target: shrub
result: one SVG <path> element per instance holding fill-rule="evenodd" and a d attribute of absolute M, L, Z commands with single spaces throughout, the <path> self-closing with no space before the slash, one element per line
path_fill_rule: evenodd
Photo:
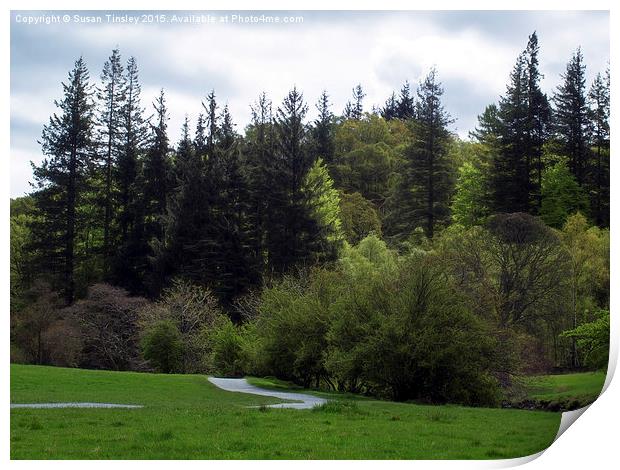
<path fill-rule="evenodd" d="M 55 323 L 61 319 L 61 310 L 62 302 L 58 294 L 52 290 L 48 284 L 42 281 L 36 281 L 31 288 L 26 291 L 24 297 L 25 306 L 20 310 L 11 312 L 11 339 L 13 346 L 13 351 L 12 355 L 21 361 L 39 364 L 51 364 L 50 351 L 53 345 L 49 342 L 50 338 L 46 334 Z"/>
<path fill-rule="evenodd" d="M 333 298 L 328 292 L 338 283 L 330 280 L 335 274 L 322 270 L 317 270 L 297 278 L 291 276 L 287 277 L 281 282 L 263 292 L 260 315 L 256 324 L 258 339 L 261 346 L 258 360 L 270 375 L 309 387 L 312 383 L 316 384 L 327 375 L 323 361 L 323 351 L 327 348 L 326 335 L 329 322 L 327 305 Z"/>
<path fill-rule="evenodd" d="M 179 332 L 183 346 L 183 353 L 181 362 L 180 371 L 188 373 L 207 372 L 207 358 L 209 351 L 208 333 L 213 329 L 222 316 L 221 310 L 215 297 L 210 290 L 183 280 L 176 279 L 170 288 L 165 290 L 161 299 L 156 303 L 147 305 L 139 311 L 139 326 L 142 331 L 147 331 L 154 325 L 164 320 L 172 322 Z"/>
<path fill-rule="evenodd" d="M 72 319 L 79 327 L 79 334 L 83 343 L 83 355 L 80 365 L 87 368 L 98 368 L 116 370 L 129 370 L 139 368 L 140 360 L 138 338 L 138 311 L 148 305 L 148 301 L 144 298 L 131 296 L 124 289 L 107 284 L 100 283 L 89 287 L 86 298 L 78 301 L 63 311 L 65 316 Z"/>
<path fill-rule="evenodd" d="M 147 360 L 157 369 L 164 373 L 180 372 L 181 368 L 183 353 L 183 344 L 180 332 L 174 323 L 169 320 L 160 320 L 152 325 L 146 332 L 141 343 L 143 356 Z"/>
<path fill-rule="evenodd" d="M 564 332 L 561 336 L 569 338 L 575 338 L 578 346 L 583 355 L 583 361 L 586 366 L 598 369 L 603 369 L 607 367 L 610 341 L 610 315 L 608 310 L 600 310 L 596 312 L 596 319 L 578 326 L 575 328 Z"/>
<path fill-rule="evenodd" d="M 498 384 L 491 376 L 494 342 L 485 330 L 481 322 L 467 309 L 466 305 L 451 286 L 450 282 L 435 257 L 418 255 L 403 261 L 395 275 L 376 279 L 366 284 L 357 284 L 333 304 L 332 323 L 328 336 L 330 345 L 327 361 L 328 370 L 352 391 L 364 390 L 398 400 L 416 399 L 437 402 L 456 402 L 472 405 L 497 403 Z"/>
<path fill-rule="evenodd" d="M 227 376 L 239 376 L 243 374 L 243 370 L 241 358 L 241 347 L 242 339 L 238 330 L 232 322 L 227 317 L 222 317 L 216 326 L 208 334 L 208 339 L 210 352 L 208 362 L 209 370 L 217 374 Z"/>
<path fill-rule="evenodd" d="M 258 349 L 258 357 L 264 373 L 308 387 L 325 383 L 344 391 L 377 395 L 399 400 L 414 399 L 435 402 L 456 402 L 471 405 L 489 405 L 498 403 L 499 385 L 492 374 L 496 364 L 496 342 L 481 320 L 469 310 L 465 301 L 457 292 L 438 257 L 420 253 L 399 259 L 374 237 L 370 237 L 358 247 L 349 249 L 338 270 L 332 271 L 320 269 L 312 271 L 304 278 L 289 277 L 263 292 L 261 313 L 256 322 L 254 336 Z"/>

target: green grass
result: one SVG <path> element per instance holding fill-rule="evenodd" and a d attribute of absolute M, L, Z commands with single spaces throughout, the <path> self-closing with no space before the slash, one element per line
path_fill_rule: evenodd
<path fill-rule="evenodd" d="M 11 458 L 16 459 L 374 459 L 438 459 L 505 458 L 529 455 L 545 448 L 553 441 L 561 418 L 558 413 L 448 406 L 427 406 L 362 399 L 340 399 L 312 410 L 273 409 L 257 406 L 275 402 L 269 398 L 222 391 L 210 384 L 205 376 L 144 374 L 11 365 L 11 403 L 79 401 L 143 404 L 143 409 L 11 409 Z"/>
<path fill-rule="evenodd" d="M 573 407 L 580 407 L 591 403 L 596 400 L 602 389 L 606 375 L 604 372 L 587 372 L 583 373 L 576 373 L 538 376 L 528 377 L 522 380 L 526 391 L 527 398 L 542 402 L 562 404 L 573 404 Z"/>

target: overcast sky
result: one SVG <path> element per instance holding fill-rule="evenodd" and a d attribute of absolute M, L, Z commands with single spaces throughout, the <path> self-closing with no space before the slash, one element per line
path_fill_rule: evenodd
<path fill-rule="evenodd" d="M 354 85 L 361 83 L 366 93 L 365 108 L 381 105 L 393 90 L 398 90 L 406 79 L 415 84 L 435 65 L 445 90 L 444 106 L 455 119 L 452 129 L 464 138 L 475 125 L 477 116 L 504 91 L 510 70 L 532 31 L 538 31 L 544 91 L 551 94 L 558 84 L 570 56 L 578 46 L 582 47 L 587 67 L 588 85 L 596 73 L 605 69 L 609 58 L 609 16 L 606 12 L 242 12 L 243 16 L 263 14 L 280 17 L 281 23 L 275 24 L 233 22 L 235 12 L 210 12 L 216 23 L 200 24 L 171 24 L 172 14 L 183 16 L 190 12 L 163 12 L 166 23 L 121 24 L 109 22 L 105 14 L 124 15 L 124 12 L 81 12 L 102 18 L 99 24 L 76 23 L 72 12 L 51 12 L 60 18 L 60 24 L 27 24 L 23 22 L 28 16 L 40 19 L 48 13 L 13 11 L 11 21 L 11 197 L 30 192 L 31 160 L 38 164 L 43 159 L 38 141 L 43 126 L 55 109 L 54 101 L 62 96 L 62 84 L 77 57 L 84 56 L 93 80 L 98 80 L 104 62 L 114 47 L 119 47 L 124 61 L 131 55 L 137 58 L 143 92 L 143 106 L 151 113 L 151 102 L 160 88 L 165 89 L 169 104 L 171 141 L 177 143 L 181 123 L 186 113 L 194 125 L 203 97 L 214 88 L 220 104 L 228 103 L 239 132 L 249 122 L 249 105 L 264 90 L 277 105 L 293 84 L 301 89 L 310 105 L 310 120 L 314 114 L 314 104 L 323 89 L 328 89 L 336 115 L 341 113 Z M 282 22 L 285 16 L 303 17 L 292 24 Z M 229 23 L 220 23 L 219 18 L 227 15 Z M 126 13 L 139 18 L 141 12 Z"/>

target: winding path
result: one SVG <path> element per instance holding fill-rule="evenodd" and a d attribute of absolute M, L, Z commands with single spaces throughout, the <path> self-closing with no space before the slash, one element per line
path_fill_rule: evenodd
<path fill-rule="evenodd" d="M 265 406 L 277 408 L 310 409 L 318 405 L 325 404 L 327 400 L 316 396 L 305 394 L 289 392 L 281 392 L 262 388 L 249 384 L 245 378 L 237 379 L 209 377 L 208 380 L 215 385 L 220 388 L 227 391 L 274 397 L 286 400 L 294 400 L 298 403 L 280 403 Z"/>
<path fill-rule="evenodd" d="M 27 408 L 36 409 L 65 408 L 142 408 L 142 405 L 117 404 L 107 403 L 76 402 L 70 402 L 66 403 L 41 403 L 19 404 L 10 404 L 11 409 Z"/>

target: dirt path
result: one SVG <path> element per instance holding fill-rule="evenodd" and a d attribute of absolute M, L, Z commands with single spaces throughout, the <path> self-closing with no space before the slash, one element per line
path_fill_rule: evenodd
<path fill-rule="evenodd" d="M 298 393 L 276 391 L 262 388 L 249 384 L 246 379 L 217 378 L 213 377 L 209 377 L 209 381 L 218 387 L 227 391 L 274 397 L 286 400 L 292 400 L 298 403 L 282 403 L 267 405 L 268 407 L 277 408 L 310 409 L 315 406 L 323 404 L 327 402 L 325 399 L 311 395 Z"/>

